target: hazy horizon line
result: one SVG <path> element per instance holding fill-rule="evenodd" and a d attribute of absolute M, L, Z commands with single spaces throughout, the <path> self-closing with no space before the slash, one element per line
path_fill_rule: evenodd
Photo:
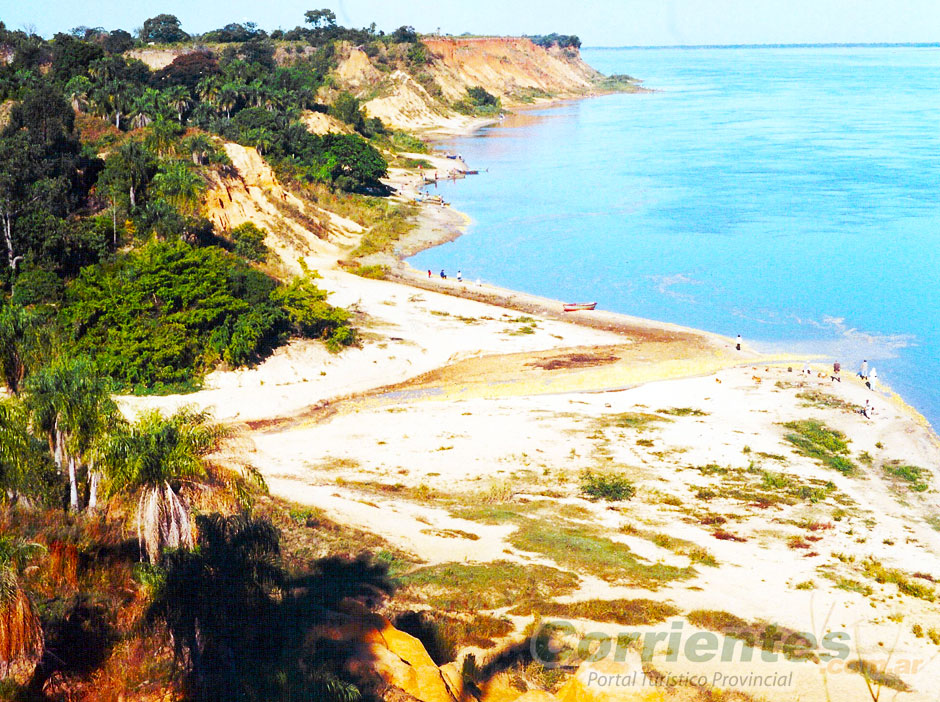
<path fill-rule="evenodd" d="M 684 49 L 765 49 L 798 48 L 940 48 L 940 42 L 833 42 L 809 43 L 804 42 L 800 43 L 753 43 L 731 44 L 672 44 L 605 46 L 585 45 L 580 49 L 599 50 L 625 50 Z"/>

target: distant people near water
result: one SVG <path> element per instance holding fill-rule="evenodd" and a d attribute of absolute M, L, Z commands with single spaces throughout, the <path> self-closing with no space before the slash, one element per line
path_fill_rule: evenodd
<path fill-rule="evenodd" d="M 840 377 L 841 370 L 841 366 L 840 362 L 834 362 L 833 367 L 833 374 L 830 379 L 833 381 L 841 382 L 841 375 Z"/>
<path fill-rule="evenodd" d="M 427 275 L 428 273 L 428 278 L 431 278 L 432 276 L 432 271 L 429 269 L 428 268 Z"/>
<path fill-rule="evenodd" d="M 736 340 L 736 350 L 740 351 L 742 347 L 742 338 L 740 334 L 738 334 Z"/>
<path fill-rule="evenodd" d="M 868 380 L 869 370 L 868 363 L 867 359 L 862 361 L 860 369 L 859 376 L 864 380 Z"/>
<path fill-rule="evenodd" d="M 874 385 L 876 384 L 878 379 L 877 372 L 876 368 L 872 367 L 869 376 L 869 382 L 868 384 L 870 389 L 873 389 Z"/>
<path fill-rule="evenodd" d="M 443 268 L 440 273 L 440 277 L 442 280 L 446 280 L 447 277 Z"/>
<path fill-rule="evenodd" d="M 457 275 L 457 280 L 458 282 L 462 282 L 462 271 L 460 270 L 458 270 Z"/>
<path fill-rule="evenodd" d="M 803 367 L 801 372 L 809 377 L 812 373 L 810 367 L 808 363 L 804 363 Z"/>

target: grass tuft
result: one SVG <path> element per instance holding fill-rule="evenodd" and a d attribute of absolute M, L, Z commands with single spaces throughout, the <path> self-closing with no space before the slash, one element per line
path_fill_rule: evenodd
<path fill-rule="evenodd" d="M 681 612 L 673 605 L 648 599 L 631 599 L 601 600 L 595 599 L 586 601 L 570 603 L 544 602 L 529 602 L 512 609 L 509 614 L 524 616 L 537 614 L 543 617 L 554 617 L 589 620 L 595 622 L 610 622 L 627 626 L 657 624 L 677 615 Z"/>
<path fill-rule="evenodd" d="M 791 431 L 784 436 L 796 449 L 800 454 L 816 460 L 846 475 L 850 474 L 855 471 L 855 466 L 845 455 L 849 453 L 847 440 L 844 434 L 828 427 L 819 420 L 810 419 L 787 422 L 784 427 Z"/>

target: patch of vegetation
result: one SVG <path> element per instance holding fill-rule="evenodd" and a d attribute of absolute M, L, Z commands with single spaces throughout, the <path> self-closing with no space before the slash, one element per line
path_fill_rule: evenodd
<path fill-rule="evenodd" d="M 630 429 L 640 432 L 653 428 L 658 423 L 669 422 L 674 421 L 656 414 L 637 412 L 623 412 L 625 413 L 609 414 L 605 415 L 600 418 L 599 422 L 602 427 L 612 427 Z"/>
<path fill-rule="evenodd" d="M 579 573 L 591 574 L 609 582 L 653 589 L 671 581 L 692 578 L 696 573 L 693 567 L 680 568 L 660 563 L 645 563 L 625 545 L 594 533 L 582 526 L 549 525 L 535 520 L 526 520 L 509 538 L 510 543 L 518 549 L 541 554 L 563 567 Z"/>
<path fill-rule="evenodd" d="M 198 248 L 179 242 L 173 244 L 151 243 L 139 251 L 118 258 L 113 264 L 86 267 L 67 291 L 67 316 L 73 337 L 73 349 L 94 359 L 101 372 L 129 388 L 143 388 L 157 384 L 171 385 L 197 378 L 219 360 L 236 367 L 260 360 L 291 334 L 325 339 L 333 351 L 355 342 L 355 333 L 348 325 L 348 313 L 326 303 L 327 292 L 318 289 L 309 276 L 280 287 L 274 280 L 214 246 Z"/>
<path fill-rule="evenodd" d="M 916 466 L 904 464 L 899 461 L 890 461 L 882 467 L 887 474 L 906 482 L 910 490 L 916 492 L 924 492 L 929 488 L 930 472 L 925 469 Z"/>
<path fill-rule="evenodd" d="M 862 659 L 850 661 L 847 665 L 847 669 L 858 673 L 863 676 L 865 680 L 879 687 L 886 687 L 901 692 L 908 692 L 912 690 L 904 681 L 895 674 L 887 672 L 884 665 L 880 666 Z"/>
<path fill-rule="evenodd" d="M 400 204 L 386 203 L 384 216 L 374 223 L 368 231 L 363 235 L 357 248 L 351 252 L 350 257 L 355 259 L 377 253 L 391 253 L 399 240 L 410 232 L 415 227 L 415 218 L 419 209 L 411 203 Z"/>
<path fill-rule="evenodd" d="M 806 389 L 796 394 L 796 396 L 801 402 L 801 406 L 810 408 L 829 409 L 835 409 L 849 413 L 857 413 L 861 411 L 863 407 L 845 401 L 838 397 L 818 389 Z"/>
<path fill-rule="evenodd" d="M 686 617 L 689 623 L 700 628 L 718 632 L 744 641 L 749 646 L 771 652 L 781 652 L 788 659 L 798 661 L 805 660 L 818 661 L 818 657 L 813 649 L 813 644 L 796 631 L 774 624 L 759 621 L 750 622 L 727 612 L 716 610 L 696 610 L 689 613 Z"/>
<path fill-rule="evenodd" d="M 718 528 L 712 534 L 713 537 L 719 540 L 738 542 L 746 542 L 747 538 L 733 534 L 724 529 Z"/>
<path fill-rule="evenodd" d="M 405 132 L 400 131 L 396 131 L 391 134 L 391 144 L 398 150 L 404 152 L 425 154 L 430 153 L 430 149 L 427 144 L 416 137 Z"/>
<path fill-rule="evenodd" d="M 899 569 L 886 567 L 873 558 L 867 558 L 862 564 L 862 572 L 880 584 L 889 583 L 895 584 L 902 593 L 930 602 L 936 601 L 936 593 L 933 587 L 916 581 Z"/>
<path fill-rule="evenodd" d="M 495 640 L 506 636 L 515 630 L 511 622 L 482 614 L 476 614 L 466 617 L 460 617 L 438 612 L 405 612 L 396 616 L 393 623 L 395 627 L 418 638 L 423 644 L 434 662 L 439 666 L 456 660 L 460 649 L 469 646 L 487 649 L 496 645 Z"/>
<path fill-rule="evenodd" d="M 793 444 L 800 454 L 816 460 L 846 475 L 851 474 L 855 469 L 854 464 L 845 456 L 849 453 L 847 440 L 844 434 L 828 427 L 819 420 L 810 419 L 787 422 L 784 427 L 791 432 L 785 435 L 786 440 Z"/>
<path fill-rule="evenodd" d="M 387 278 L 389 271 L 388 266 L 380 265 L 359 265 L 352 271 L 355 275 L 366 278 L 379 280 L 383 280 Z"/>
<path fill-rule="evenodd" d="M 626 476 L 615 474 L 600 474 L 588 472 L 581 475 L 580 490 L 589 499 L 593 501 L 601 499 L 608 501 L 630 500 L 635 494 L 636 488 Z"/>
<path fill-rule="evenodd" d="M 542 617 L 557 617 L 581 619 L 597 622 L 610 622 L 628 626 L 657 624 L 677 615 L 681 612 L 671 604 L 647 599 L 595 600 L 570 603 L 544 602 L 528 602 L 511 610 L 510 614 L 521 616 L 536 614 Z"/>
<path fill-rule="evenodd" d="M 479 86 L 473 86 L 467 89 L 465 98 L 454 103 L 453 107 L 459 112 L 470 115 L 479 116 L 493 116 L 498 115 L 502 111 L 500 98 L 494 96 Z"/>
<path fill-rule="evenodd" d="M 573 592 L 579 582 L 576 575 L 546 566 L 498 561 L 485 564 L 466 564 L 454 563 L 431 566 L 412 571 L 400 578 L 402 589 L 399 594 L 404 600 L 425 603 L 437 609 L 455 612 L 477 612 L 497 609 L 531 600 L 536 602 Z"/>
<path fill-rule="evenodd" d="M 637 528 L 627 523 L 620 529 L 624 533 L 646 539 L 658 546 L 679 555 L 688 557 L 694 563 L 699 563 L 706 566 L 717 567 L 718 563 L 712 554 L 705 548 L 687 540 L 681 539 L 665 534 Z"/>
<path fill-rule="evenodd" d="M 656 410 L 656 413 L 682 417 L 689 416 L 708 416 L 709 413 L 700 409 L 688 407 L 678 408 L 674 407 L 672 408 Z"/>

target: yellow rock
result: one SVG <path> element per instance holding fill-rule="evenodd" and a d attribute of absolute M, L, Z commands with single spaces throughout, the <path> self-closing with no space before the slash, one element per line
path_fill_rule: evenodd
<path fill-rule="evenodd" d="M 651 689 L 649 681 L 645 678 L 639 653 L 629 650 L 624 661 L 619 662 L 610 657 L 594 662 L 583 662 L 576 673 L 558 692 L 557 697 L 560 702 L 636 702 L 649 699 Z"/>
<path fill-rule="evenodd" d="M 515 702 L 558 702 L 558 698 L 553 694 L 543 691 L 531 691 L 524 693 L 521 697 L 516 698 Z"/>

